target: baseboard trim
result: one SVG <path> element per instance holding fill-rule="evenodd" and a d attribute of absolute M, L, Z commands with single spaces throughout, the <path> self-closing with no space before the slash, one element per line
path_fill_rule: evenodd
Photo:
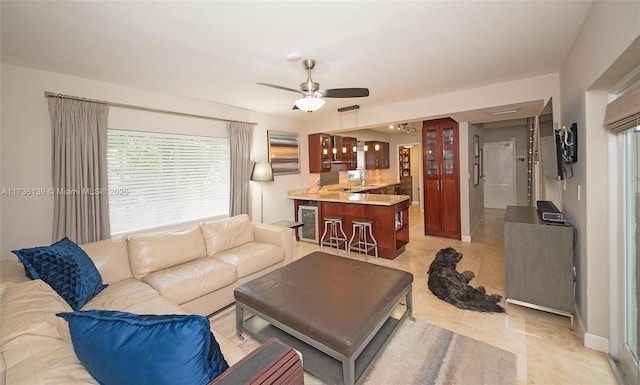
<path fill-rule="evenodd" d="M 608 338 L 586 332 L 583 321 L 577 308 L 574 302 L 574 312 L 576 321 L 575 324 L 576 324 L 575 328 L 576 330 L 582 338 L 583 342 L 583 345 L 587 348 L 599 351 L 608 354 L 610 353 L 610 342 Z"/>
<path fill-rule="evenodd" d="M 584 346 L 588 348 L 602 352 L 607 354 L 610 352 L 609 345 L 609 339 L 604 337 L 588 333 L 584 333 Z"/>

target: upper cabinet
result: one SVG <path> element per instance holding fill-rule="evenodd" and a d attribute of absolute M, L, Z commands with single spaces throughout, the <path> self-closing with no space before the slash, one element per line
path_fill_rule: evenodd
<path fill-rule="evenodd" d="M 388 142 L 372 141 L 366 141 L 365 144 L 365 159 L 366 169 L 387 169 L 390 167 L 389 144 Z"/>
<path fill-rule="evenodd" d="M 319 133 L 320 134 L 311 134 L 308 136 L 309 148 L 309 171 L 312 173 L 318 173 L 332 171 L 340 171 L 355 170 L 357 166 L 357 138 L 336 136 Z"/>
<path fill-rule="evenodd" d="M 331 170 L 336 171 L 342 171 L 355 170 L 357 165 L 357 138 L 336 136 L 332 136 L 332 153 Z"/>
<path fill-rule="evenodd" d="M 310 134 L 308 137 L 309 159 L 309 173 L 316 173 L 331 171 L 331 161 L 332 157 L 331 140 L 331 136 L 326 134 Z"/>

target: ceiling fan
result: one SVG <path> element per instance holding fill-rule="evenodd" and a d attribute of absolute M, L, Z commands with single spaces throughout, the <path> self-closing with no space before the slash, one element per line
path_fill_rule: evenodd
<path fill-rule="evenodd" d="M 311 79 L 311 72 L 315 66 L 315 60 L 311 59 L 307 59 L 302 62 L 303 66 L 307 71 L 308 75 L 307 81 L 300 84 L 300 90 L 285 87 L 266 83 L 257 83 L 257 84 L 270 87 L 302 94 L 303 97 L 295 101 L 294 110 L 299 109 L 309 112 L 315 111 L 322 107 L 325 102 L 322 97 L 333 98 L 343 98 L 364 97 L 369 96 L 369 90 L 366 88 L 345 88 L 327 89 L 323 90 L 319 89 L 319 83 L 315 82 Z"/>

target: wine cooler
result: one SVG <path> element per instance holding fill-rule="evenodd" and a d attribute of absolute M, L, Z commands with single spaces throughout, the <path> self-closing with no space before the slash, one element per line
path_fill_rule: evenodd
<path fill-rule="evenodd" d="M 317 222 L 318 222 L 318 206 L 299 206 L 298 211 L 298 222 L 305 224 L 297 230 L 300 232 L 298 233 L 300 241 L 305 241 L 314 243 L 318 243 L 319 239 L 318 228 Z"/>

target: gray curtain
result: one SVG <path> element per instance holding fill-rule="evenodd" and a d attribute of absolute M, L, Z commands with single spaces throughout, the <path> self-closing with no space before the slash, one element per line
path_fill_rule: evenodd
<path fill-rule="evenodd" d="M 251 124 L 236 122 L 229 122 L 227 126 L 230 142 L 230 159 L 231 167 L 230 190 L 230 216 L 249 213 L 250 194 L 249 185 L 249 181 L 251 176 L 252 166 L 251 158 L 253 135 L 253 128 Z"/>
<path fill-rule="evenodd" d="M 49 97 L 48 100 L 52 131 L 53 152 L 52 171 L 54 193 L 54 211 L 53 238 L 55 242 L 65 236 L 79 244 L 110 238 L 110 226 L 108 212 L 108 188 L 106 159 L 107 143 L 107 127 L 108 105 L 66 98 Z"/>

